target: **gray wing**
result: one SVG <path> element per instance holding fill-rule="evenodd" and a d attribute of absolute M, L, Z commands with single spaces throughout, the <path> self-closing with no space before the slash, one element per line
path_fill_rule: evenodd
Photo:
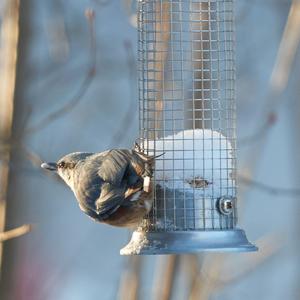
<path fill-rule="evenodd" d="M 129 165 L 129 160 L 130 158 L 127 152 L 129 152 L 130 151 L 122 150 L 111 150 L 104 158 L 102 162 L 101 166 L 98 171 L 98 174 L 102 180 L 115 186 L 119 186 L 121 185 L 124 178 L 125 172 L 126 172 Z"/>
<path fill-rule="evenodd" d="M 131 182 L 138 179 L 136 172 L 131 168 L 130 164 L 130 160 L 131 152 L 127 150 L 111 150 L 108 154 L 103 161 L 101 166 L 98 172 L 99 176 L 104 182 L 101 189 L 101 193 L 99 197 L 96 202 L 96 209 L 98 214 L 105 214 L 114 212 L 125 200 L 125 193 Z"/>
<path fill-rule="evenodd" d="M 93 157 L 84 164 L 84 168 L 80 174 L 81 179 L 80 182 L 80 192 L 78 196 L 81 209 L 91 216 L 98 219 L 104 219 L 116 210 L 123 203 L 125 199 L 124 195 L 129 183 L 135 180 L 138 180 L 138 176 L 130 167 L 129 160 L 130 162 L 130 152 L 127 150 L 112 150 L 103 157 L 97 157 L 97 155 Z"/>

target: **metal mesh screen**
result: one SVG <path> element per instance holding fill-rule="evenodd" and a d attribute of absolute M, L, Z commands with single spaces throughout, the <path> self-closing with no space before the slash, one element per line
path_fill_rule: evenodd
<path fill-rule="evenodd" d="M 144 229 L 153 231 L 231 229 L 236 225 L 236 198 L 235 161 L 236 157 L 235 116 L 235 93 L 234 88 L 235 74 L 233 8 L 233 0 L 174 0 L 170 1 L 140 0 L 138 4 L 138 29 L 139 37 L 138 52 L 139 66 L 140 140 L 145 152 L 152 155 L 165 154 L 156 160 L 155 174 L 153 179 L 154 195 L 153 210 L 144 223 Z M 223 214 L 217 206 L 221 198 L 231 199 L 234 209 L 228 214 Z"/>

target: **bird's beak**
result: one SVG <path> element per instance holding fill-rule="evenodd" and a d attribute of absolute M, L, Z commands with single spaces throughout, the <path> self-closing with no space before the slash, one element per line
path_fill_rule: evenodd
<path fill-rule="evenodd" d="M 48 162 L 50 163 L 42 163 L 41 166 L 43 169 L 46 169 L 50 171 L 57 171 L 57 164 L 52 162 Z"/>

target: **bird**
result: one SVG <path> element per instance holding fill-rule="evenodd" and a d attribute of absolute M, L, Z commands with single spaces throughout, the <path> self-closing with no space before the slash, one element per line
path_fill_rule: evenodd
<path fill-rule="evenodd" d="M 136 228 L 145 216 L 151 211 L 153 202 L 152 181 L 154 163 L 157 156 L 148 155 L 144 154 L 137 142 L 132 149 L 112 149 L 98 153 L 78 152 L 67 154 L 56 162 L 42 163 L 41 168 L 57 173 L 73 192 L 81 210 L 91 218 L 96 221 L 114 226 L 132 228 Z"/>

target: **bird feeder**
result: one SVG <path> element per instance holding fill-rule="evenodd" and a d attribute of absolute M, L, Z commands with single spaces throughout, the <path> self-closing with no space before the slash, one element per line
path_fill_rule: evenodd
<path fill-rule="evenodd" d="M 121 250 L 122 255 L 141 254 L 156 254 L 189 253 L 201 251 L 254 251 L 258 249 L 249 242 L 243 230 L 237 227 L 236 166 L 236 136 L 235 127 L 236 123 L 235 78 L 235 42 L 233 0 L 139 0 L 138 5 L 138 32 L 139 104 L 140 146 L 147 155 L 162 155 L 156 159 L 154 176 L 151 183 L 154 191 L 153 209 L 134 232 L 128 245 Z"/>

